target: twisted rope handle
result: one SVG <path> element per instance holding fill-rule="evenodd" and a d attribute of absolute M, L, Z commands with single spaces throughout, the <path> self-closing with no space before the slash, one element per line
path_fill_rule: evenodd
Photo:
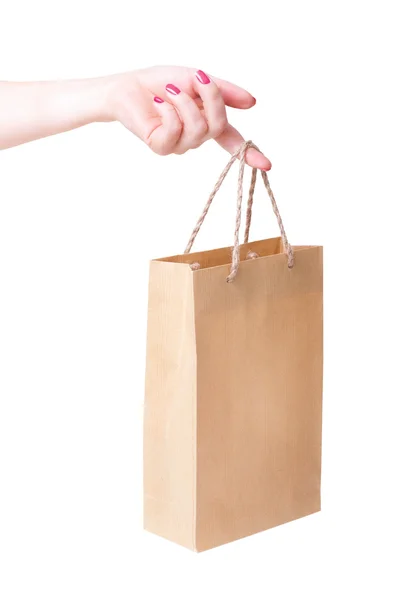
<path fill-rule="evenodd" d="M 211 193 L 191 235 L 184 253 L 190 252 L 196 237 L 204 221 L 213 200 L 216 194 L 219 190 L 227 174 L 235 161 L 239 158 L 239 170 L 237 190 L 237 200 L 235 230 L 231 269 L 226 281 L 229 283 L 233 281 L 238 271 L 240 262 L 240 249 L 239 236 L 241 221 L 241 214 L 243 194 L 243 181 L 247 149 L 252 148 L 259 150 L 255 144 L 251 141 L 245 141 L 242 145 L 232 156 L 219 178 Z M 275 198 L 270 186 L 266 171 L 261 171 L 261 175 L 265 186 L 272 204 L 273 210 L 277 219 L 284 247 L 284 250 L 288 260 L 288 267 L 292 268 L 294 264 L 294 256 L 292 248 L 288 241 L 281 217 L 279 212 Z M 244 243 L 248 243 L 252 213 L 253 199 L 257 173 L 257 169 L 253 167 L 250 185 L 246 216 L 246 222 L 244 238 Z"/>

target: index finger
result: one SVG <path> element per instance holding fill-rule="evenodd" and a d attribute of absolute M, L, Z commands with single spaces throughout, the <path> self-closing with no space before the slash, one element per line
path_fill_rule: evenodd
<path fill-rule="evenodd" d="M 237 151 L 241 144 L 245 141 L 242 135 L 232 126 L 228 125 L 224 132 L 214 139 L 219 145 L 231 154 Z M 268 158 L 261 152 L 253 148 L 248 148 L 246 155 L 246 163 L 250 166 L 261 170 L 268 171 L 271 169 L 272 165 Z"/>
<path fill-rule="evenodd" d="M 213 79 L 219 88 L 225 103 L 227 106 L 240 109 L 248 109 L 252 107 L 256 104 L 256 99 L 246 90 L 228 81 L 213 77 Z"/>

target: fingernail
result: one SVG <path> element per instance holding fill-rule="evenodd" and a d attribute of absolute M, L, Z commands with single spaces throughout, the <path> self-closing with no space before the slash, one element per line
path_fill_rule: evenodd
<path fill-rule="evenodd" d="M 159 103 L 159 104 L 164 102 L 165 101 L 161 98 L 157 96 L 154 97 L 154 102 Z"/>
<path fill-rule="evenodd" d="M 210 78 L 201 70 L 197 70 L 195 74 L 199 82 L 203 84 L 207 84 L 211 82 Z"/>
<path fill-rule="evenodd" d="M 173 84 L 167 84 L 165 90 L 166 88 L 166 91 L 173 95 L 177 95 L 180 94 L 181 90 Z"/>

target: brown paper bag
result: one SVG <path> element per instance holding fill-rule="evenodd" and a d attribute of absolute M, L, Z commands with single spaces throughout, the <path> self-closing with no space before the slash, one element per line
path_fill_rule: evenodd
<path fill-rule="evenodd" d="M 262 175 L 281 229 L 282 237 L 249 243 L 248 238 L 256 173 L 253 169 L 247 213 L 245 243 L 239 246 L 239 234 L 245 152 L 253 143 L 247 142 L 232 158 L 218 182 L 193 233 L 185 254 L 153 261 L 150 268 L 144 441 L 144 521 L 146 529 L 196 551 L 202 551 L 310 514 L 320 510 L 322 367 L 322 248 L 317 246 L 289 246 L 266 173 Z M 240 158 L 238 205 L 234 247 L 188 254 L 209 207 L 224 177 L 236 158 Z"/>

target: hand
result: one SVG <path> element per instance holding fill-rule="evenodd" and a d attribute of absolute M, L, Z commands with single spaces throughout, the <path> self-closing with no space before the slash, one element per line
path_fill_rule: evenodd
<path fill-rule="evenodd" d="M 226 106 L 242 109 L 251 108 L 256 102 L 252 95 L 245 90 L 229 82 L 212 77 L 201 71 L 183 67 L 164 66 L 149 68 L 128 73 L 112 76 L 108 94 L 109 112 L 108 120 L 117 120 L 142 140 L 155 152 L 161 155 L 174 154 L 183 154 L 188 150 L 198 147 L 209 139 L 214 139 L 229 153 L 235 152 L 244 140 L 240 133 L 227 122 Z M 253 149 L 249 149 L 245 160 L 250 166 L 265 170 L 271 169 L 271 163 L 263 154 Z"/>

